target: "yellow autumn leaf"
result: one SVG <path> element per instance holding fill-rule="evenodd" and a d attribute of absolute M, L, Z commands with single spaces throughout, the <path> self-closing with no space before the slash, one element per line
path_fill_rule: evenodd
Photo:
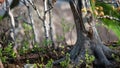
<path fill-rule="evenodd" d="M 115 10 L 115 8 L 116 7 L 112 6 L 112 9 Z"/>
<path fill-rule="evenodd" d="M 98 11 L 96 10 L 94 10 L 94 14 L 97 16 L 98 15 Z"/>
<path fill-rule="evenodd" d="M 86 8 L 82 8 L 82 12 L 86 12 L 87 11 Z"/>
<path fill-rule="evenodd" d="M 97 0 L 92 0 L 92 2 L 95 2 Z"/>
<path fill-rule="evenodd" d="M 104 12 L 102 10 L 99 14 L 99 16 L 104 16 Z"/>
<path fill-rule="evenodd" d="M 103 7 L 101 6 L 99 6 L 99 10 L 102 11 L 103 9 Z"/>
<path fill-rule="evenodd" d="M 99 7 L 95 7 L 96 10 L 99 10 Z"/>

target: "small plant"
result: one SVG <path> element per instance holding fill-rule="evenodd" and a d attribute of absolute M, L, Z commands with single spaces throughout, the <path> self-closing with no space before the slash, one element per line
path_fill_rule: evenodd
<path fill-rule="evenodd" d="M 90 56 L 87 54 L 85 55 L 86 61 L 88 64 L 89 64 L 93 62 L 95 58 L 92 54 L 92 56 Z"/>
<path fill-rule="evenodd" d="M 7 53 L 11 52 L 12 48 L 12 43 L 11 43 L 6 47 L 4 48 L 4 52 Z"/>
<path fill-rule="evenodd" d="M 30 63 L 31 62 L 27 59 L 26 61 L 28 65 Z"/>
<path fill-rule="evenodd" d="M 9 43 L 9 45 L 3 49 L 1 47 L 0 50 L 0 58 L 2 62 L 6 62 L 6 60 L 8 57 L 15 58 L 16 58 L 16 54 L 13 50 L 12 47 L 12 43 Z"/>
<path fill-rule="evenodd" d="M 8 57 L 4 56 L 1 56 L 3 57 L 0 57 L 2 62 L 6 62 L 6 58 Z"/>
<path fill-rule="evenodd" d="M 3 53 L 7 56 L 11 56 L 9 57 L 15 58 L 16 56 L 16 54 L 12 48 L 12 43 L 8 43 L 10 44 L 6 47 L 5 46 Z"/>
<path fill-rule="evenodd" d="M 19 55 L 20 53 L 21 55 L 27 53 L 29 49 L 29 43 L 26 39 L 24 42 L 23 40 L 23 47 L 18 50 L 19 51 Z"/>
<path fill-rule="evenodd" d="M 62 24 L 62 29 L 64 34 L 69 31 L 70 31 L 70 27 L 71 27 L 69 23 L 65 23 L 65 19 L 62 19 L 61 26 Z"/>
<path fill-rule="evenodd" d="M 25 23 L 23 23 L 23 26 L 26 32 L 27 31 L 32 30 L 32 29 L 31 25 L 29 25 Z"/>
<path fill-rule="evenodd" d="M 64 61 L 60 62 L 60 64 L 63 68 L 67 68 L 70 62 L 70 54 L 68 52 L 66 55 L 66 59 Z"/>
<path fill-rule="evenodd" d="M 44 65 L 42 64 L 38 64 L 38 66 L 39 68 L 43 68 Z"/>
<path fill-rule="evenodd" d="M 35 65 L 34 63 L 33 68 L 38 68 L 36 63 Z"/>
<path fill-rule="evenodd" d="M 96 58 L 92 55 L 89 55 L 88 52 L 88 50 L 86 50 L 85 58 L 86 62 L 86 67 L 89 68 L 90 68 L 90 66 L 95 59 Z"/>
<path fill-rule="evenodd" d="M 47 46 L 52 44 L 52 42 L 53 41 L 44 39 L 42 43 L 42 45 L 46 46 L 47 44 Z"/>
<path fill-rule="evenodd" d="M 46 68 L 52 68 L 53 66 L 53 60 L 51 58 L 46 65 Z"/>
<path fill-rule="evenodd" d="M 117 43 L 120 47 L 120 39 Z"/>
<path fill-rule="evenodd" d="M 3 16 L 0 16 L 0 22 L 3 18 Z"/>
<path fill-rule="evenodd" d="M 112 54 L 112 57 L 118 62 L 120 62 L 120 57 L 114 54 Z"/>
<path fill-rule="evenodd" d="M 0 48 L 0 57 L 2 57 L 2 48 Z"/>
<path fill-rule="evenodd" d="M 46 53 L 46 49 L 42 47 L 41 47 L 37 44 L 35 44 L 32 50 L 33 52 L 37 52 Z"/>
<path fill-rule="evenodd" d="M 57 40 L 60 42 L 65 40 L 65 37 L 64 36 L 60 36 L 56 35 Z"/>

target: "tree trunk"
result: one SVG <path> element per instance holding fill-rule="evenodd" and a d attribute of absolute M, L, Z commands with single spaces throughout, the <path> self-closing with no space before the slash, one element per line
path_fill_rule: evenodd
<path fill-rule="evenodd" d="M 102 43 L 100 38 L 94 25 L 95 25 L 95 23 L 93 15 L 90 11 L 89 9 L 91 9 L 90 2 L 89 0 L 72 0 L 70 1 L 69 2 L 70 6 L 73 14 L 76 27 L 77 35 L 77 39 L 76 44 L 75 44 L 73 49 L 71 50 L 70 55 L 71 62 L 72 62 L 76 64 L 78 64 L 80 60 L 83 60 L 84 62 L 86 61 L 85 58 L 86 49 L 87 49 L 89 53 L 87 54 L 90 54 L 91 56 L 91 54 L 95 56 L 95 61 L 94 63 L 100 67 L 101 66 L 102 68 L 106 67 L 109 68 L 107 67 L 112 65 L 111 64 L 109 60 L 108 59 L 112 58 L 112 52 L 113 54 L 112 50 L 107 47 Z M 86 16 L 89 13 L 91 13 L 90 17 L 85 16 L 84 20 L 83 17 L 84 12 L 82 12 L 82 6 L 84 9 L 85 7 L 87 11 L 86 12 Z M 86 6 L 86 2 L 88 5 L 90 6 Z M 90 26 L 85 25 L 87 23 Z M 60 60 L 60 61 L 64 60 L 64 58 Z M 86 23 L 85 22 L 86 20 Z"/>
<path fill-rule="evenodd" d="M 80 60 L 76 57 L 80 56 L 78 57 L 82 56 L 80 55 L 84 56 L 84 57 L 79 58 L 82 59 L 86 60 L 85 59 L 85 49 L 90 49 L 91 47 L 91 50 L 95 57 L 98 62 L 99 60 L 99 63 L 106 66 L 111 65 L 106 56 L 106 55 L 110 54 L 109 56 L 113 53 L 109 52 L 111 51 L 110 49 L 103 45 L 98 34 L 96 29 L 94 25 L 94 21 L 93 19 L 89 22 L 88 20 L 87 22 L 89 25 L 90 26 L 88 30 L 85 28 L 89 26 L 85 26 L 85 24 L 83 20 L 82 13 L 83 15 L 82 9 L 83 3 L 86 3 L 85 1 L 87 0 L 77 0 L 75 1 L 71 1 L 69 2 L 71 7 L 71 9 L 73 13 L 74 18 L 77 32 L 77 41 L 75 45 L 70 54 L 71 56 L 70 58 L 75 61 L 76 64 L 76 60 Z M 89 10 L 86 8 L 89 6 L 85 7 L 87 11 L 88 14 Z M 91 29 L 91 34 L 89 34 L 89 32 Z M 86 2 L 89 3 L 90 5 L 90 2 L 89 1 Z M 92 13 L 91 16 L 93 17 Z M 90 7 L 89 8 L 90 10 Z"/>

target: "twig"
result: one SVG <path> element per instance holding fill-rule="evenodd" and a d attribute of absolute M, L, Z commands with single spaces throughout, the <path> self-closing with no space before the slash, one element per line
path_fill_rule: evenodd
<path fill-rule="evenodd" d="M 14 46 L 13 49 L 16 54 L 17 54 L 17 48 L 18 46 L 16 41 L 15 28 L 15 22 L 14 17 L 10 9 L 10 5 L 8 0 L 6 0 L 6 8 L 11 21 L 12 22 L 10 22 L 12 27 L 11 34 L 12 37 L 14 42 Z"/>
<path fill-rule="evenodd" d="M 36 12 L 38 16 L 39 19 L 43 21 L 43 19 L 40 15 L 40 12 L 39 11 L 32 1 L 28 0 L 27 0 Z"/>
<path fill-rule="evenodd" d="M 53 10 L 53 7 L 48 7 L 50 8 L 46 10 L 45 13 L 49 12 L 52 8 Z"/>
<path fill-rule="evenodd" d="M 13 15 L 10 9 L 9 1 L 7 0 L 6 1 L 6 9 L 9 15 L 11 21 L 12 31 L 11 31 L 13 34 L 13 39 L 15 43 L 15 23 Z"/>
<path fill-rule="evenodd" d="M 48 33 L 49 33 L 46 26 L 47 22 L 46 21 L 46 16 L 47 4 L 47 0 L 43 0 L 44 4 L 44 19 L 43 17 L 44 21 L 43 19 L 43 24 L 45 35 L 45 40 L 47 41 L 49 36 Z"/>
<path fill-rule="evenodd" d="M 39 12 L 35 5 L 32 3 L 34 2 L 32 2 L 28 0 L 27 0 L 37 13 L 39 19 L 42 20 L 44 29 L 45 36 L 45 40 L 48 40 L 48 32 L 46 27 L 46 23 L 45 19 L 46 21 L 46 15 L 47 5 L 46 1 L 47 3 L 47 0 L 43 0 L 44 8 L 43 13 L 44 11 L 44 15 L 43 18 L 41 17 Z"/>
<path fill-rule="evenodd" d="M 51 5 L 50 0 L 48 0 L 48 6 L 50 10 L 48 11 L 49 13 L 49 26 L 50 32 L 49 30 L 50 38 L 50 39 L 52 43 L 53 48 L 54 46 L 53 35 L 52 22 L 52 18 L 51 13 L 52 15 L 51 9 Z"/>
<path fill-rule="evenodd" d="M 107 18 L 105 19 L 115 20 L 119 22 L 120 22 L 120 19 L 118 18 L 107 15 L 103 15 L 105 16 L 100 16 L 96 18 L 101 19 Z"/>
<path fill-rule="evenodd" d="M 102 1 L 104 0 L 100 1 L 98 0 L 98 2 L 109 4 L 115 4 L 120 2 L 118 1 L 111 1 L 113 0 L 107 1 Z"/>
<path fill-rule="evenodd" d="M 33 44 L 37 43 L 36 42 L 36 37 L 34 29 L 35 30 L 34 24 L 34 20 L 32 19 L 32 15 L 30 11 L 31 11 L 29 6 L 26 2 L 25 0 L 24 0 L 23 4 L 27 7 L 30 20 L 32 27 L 33 34 L 34 36 L 34 40 Z"/>

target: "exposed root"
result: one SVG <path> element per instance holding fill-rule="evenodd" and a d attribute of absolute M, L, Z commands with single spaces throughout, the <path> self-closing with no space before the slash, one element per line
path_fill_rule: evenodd
<path fill-rule="evenodd" d="M 60 59 L 55 61 L 56 62 L 53 62 L 54 65 L 58 64 L 66 59 L 64 58 L 66 57 L 64 57 Z"/>
<path fill-rule="evenodd" d="M 97 62 L 96 63 L 97 65 L 106 67 L 107 66 L 111 65 L 111 64 L 105 55 L 101 47 L 99 46 L 101 45 L 98 45 L 94 47 L 94 55 L 96 59 Z"/>
<path fill-rule="evenodd" d="M 90 55 L 94 55 L 95 57 L 94 66 L 95 66 L 109 67 L 110 68 L 112 64 L 111 63 L 109 60 L 111 57 L 112 59 L 112 52 L 113 54 L 112 50 L 105 46 L 100 44 L 96 44 L 92 42 L 92 43 L 89 44 L 89 41 L 87 45 L 85 41 L 83 45 L 79 45 L 81 44 L 77 45 L 79 44 L 75 45 L 74 48 L 71 50 L 70 55 L 71 63 L 75 63 L 73 64 L 78 65 L 80 60 L 84 60 L 82 61 L 86 62 L 85 58 L 86 50 L 87 49 L 88 50 L 88 54 Z M 59 64 L 60 62 L 65 60 L 65 56 L 64 58 L 61 58 L 61 59 L 54 62 L 53 64 Z"/>

